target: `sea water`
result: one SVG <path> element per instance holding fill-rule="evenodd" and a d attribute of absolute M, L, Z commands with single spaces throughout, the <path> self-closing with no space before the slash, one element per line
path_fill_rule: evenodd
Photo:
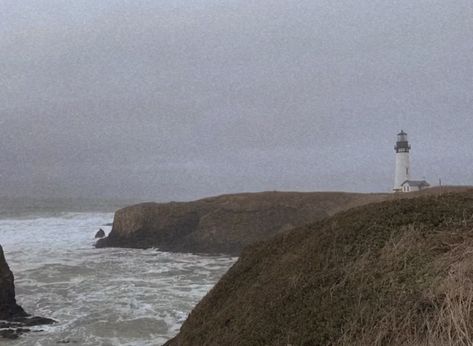
<path fill-rule="evenodd" d="M 105 249 L 94 249 L 94 233 L 101 227 L 108 233 L 111 227 L 105 225 L 112 221 L 113 213 L 58 213 L 49 215 L 34 215 L 18 218 L 0 219 L 0 241 L 11 269 L 14 273 L 18 303 L 30 314 L 54 319 L 58 321 L 56 325 L 34 327 L 33 331 L 15 340 L 0 339 L 0 344 L 8 346 L 31 345 L 43 346 L 64 344 L 92 346 L 109 345 L 160 345 L 175 335 L 191 310 L 237 259 L 226 256 L 203 256 L 161 252 L 155 249 L 142 250 L 113 248 Z"/>

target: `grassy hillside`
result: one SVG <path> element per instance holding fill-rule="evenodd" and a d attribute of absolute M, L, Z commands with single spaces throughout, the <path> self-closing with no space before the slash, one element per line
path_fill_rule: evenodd
<path fill-rule="evenodd" d="M 160 204 L 156 203 L 147 203 L 131 206 L 117 211 L 114 218 L 113 229 L 109 236 L 98 241 L 97 247 L 108 247 L 112 246 L 145 248 L 154 247 L 169 251 L 208 253 L 220 253 L 239 254 L 242 248 L 252 243 L 267 239 L 280 232 L 322 219 L 341 210 L 393 197 L 393 194 L 366 194 L 331 192 L 300 193 L 294 192 L 262 192 L 219 196 L 191 202 L 171 203 Z"/>
<path fill-rule="evenodd" d="M 346 211 L 311 225 L 280 234 L 268 241 L 256 244 L 246 249 L 238 261 L 192 312 L 176 338 L 170 341 L 169 345 L 473 345 L 473 190 L 468 192 L 430 195 L 416 198 L 399 199 L 360 207 Z"/>

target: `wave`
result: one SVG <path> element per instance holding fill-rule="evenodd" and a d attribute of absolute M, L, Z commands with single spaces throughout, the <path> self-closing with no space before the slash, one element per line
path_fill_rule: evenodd
<path fill-rule="evenodd" d="M 108 232 L 111 227 L 104 227 L 113 217 L 113 213 L 60 213 L 54 216 L 20 219 L 0 219 L 0 242 L 4 247 L 5 253 L 16 278 L 17 300 L 28 312 L 58 320 L 59 324 L 48 327 L 41 332 L 29 333 L 17 341 L 9 342 L 10 346 L 27 345 L 55 345 L 59 342 L 84 345 L 155 345 L 164 342 L 175 334 L 191 309 L 213 286 L 228 268 L 234 263 L 235 259 L 227 256 L 204 256 L 167 253 L 154 249 L 143 250 L 135 249 L 93 249 L 93 237 L 98 228 L 103 228 Z"/>

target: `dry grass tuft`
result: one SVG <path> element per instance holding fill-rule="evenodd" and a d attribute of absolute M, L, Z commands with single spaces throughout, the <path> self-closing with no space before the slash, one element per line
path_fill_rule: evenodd
<path fill-rule="evenodd" d="M 464 230 L 460 229 L 456 232 L 447 232 L 440 235 L 441 239 L 438 243 L 442 245 L 441 250 L 443 254 L 433 261 L 431 269 L 440 274 L 422 291 L 421 298 L 406 311 L 400 314 L 395 306 L 384 314 L 383 318 L 375 323 L 368 321 L 370 311 L 359 309 L 359 316 L 351 322 L 346 331 L 335 344 L 340 345 L 413 345 L 423 345 L 436 346 L 440 345 L 467 346 L 473 345 L 473 239 L 469 233 L 466 237 Z M 390 240 L 383 250 L 382 256 L 387 262 L 402 263 L 406 266 L 410 254 L 422 255 L 422 243 L 414 236 L 419 233 L 411 226 L 408 231 L 397 241 Z M 361 277 L 369 271 L 365 255 L 353 264 L 352 270 L 346 275 L 354 277 Z M 374 326 L 370 328 L 362 328 L 361 333 L 356 329 L 363 324 Z M 417 283 L 421 283 L 423 278 L 418 278 Z"/>

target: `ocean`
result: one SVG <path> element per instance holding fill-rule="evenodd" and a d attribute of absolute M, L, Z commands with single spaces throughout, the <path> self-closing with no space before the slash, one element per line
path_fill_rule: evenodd
<path fill-rule="evenodd" d="M 3 216 L 0 220 L 0 243 L 4 249 L 7 260 L 14 274 L 18 302 L 29 314 L 56 319 L 56 325 L 34 327 L 32 331 L 15 340 L 0 340 L 1 345 L 11 346 L 30 345 L 45 346 L 62 344 L 99 346 L 126 345 L 134 346 L 159 345 L 175 335 L 191 310 L 237 259 L 226 256 L 204 256 L 161 252 L 155 249 L 142 250 L 136 249 L 94 249 L 95 232 L 101 227 L 108 233 L 112 227 L 103 226 L 112 222 L 113 213 L 83 212 L 79 213 L 61 212 L 16 216 Z"/>

